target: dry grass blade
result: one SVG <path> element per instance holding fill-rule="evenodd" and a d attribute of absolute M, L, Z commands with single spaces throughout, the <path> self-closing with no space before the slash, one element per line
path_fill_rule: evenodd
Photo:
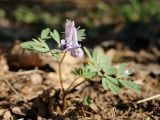
<path fill-rule="evenodd" d="M 149 101 L 160 97 L 160 94 L 159 94 L 152 96 L 138 101 L 137 102 L 137 103 L 141 103 Z"/>
<path fill-rule="evenodd" d="M 29 102 L 26 100 L 28 99 L 25 99 L 23 95 L 19 93 L 16 89 L 14 89 L 7 79 L 3 79 L 10 88 L 11 90 L 15 92 L 18 96 L 20 96 L 25 103 Z"/>

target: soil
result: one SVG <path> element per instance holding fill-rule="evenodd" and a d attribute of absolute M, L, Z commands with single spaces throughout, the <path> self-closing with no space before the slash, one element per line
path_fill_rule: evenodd
<path fill-rule="evenodd" d="M 105 120 L 160 120 L 160 99 L 157 98 L 152 100 L 140 103 L 137 103 L 137 101 L 154 95 L 159 94 L 160 88 L 160 66 L 158 62 L 160 57 L 158 48 L 154 48 L 150 51 L 144 50 L 137 52 L 132 51 L 126 48 L 121 49 L 117 49 L 117 47 L 113 47 L 109 49 L 105 50 L 106 55 L 113 58 L 113 63 L 115 66 L 123 62 L 128 63 L 131 67 L 134 73 L 129 77 L 134 81 L 141 86 L 141 94 L 139 95 L 134 92 L 133 90 L 123 89 L 119 95 L 116 95 L 109 91 L 104 90 L 101 85 L 101 80 L 87 80 L 81 85 L 72 91 L 67 97 L 67 109 L 62 113 L 60 109 L 62 106 L 62 101 L 59 81 L 58 80 L 58 75 L 56 63 L 53 59 L 50 54 L 44 55 L 37 55 L 37 54 L 22 50 L 19 45 L 19 41 L 18 43 L 12 45 L 12 47 L 5 49 L 1 49 L 0 62 L 1 69 L 0 70 L 0 119 L 9 120 L 37 120 Z M 65 90 L 73 80 L 75 76 L 72 74 L 70 74 L 74 67 L 86 62 L 86 57 L 82 58 L 74 58 L 67 54 L 63 64 L 63 74 L 64 84 Z M 86 106 L 82 104 L 83 96 L 89 96 L 92 100 L 90 106 Z M 75 83 L 76 84 L 80 83 L 84 79 L 82 78 Z M 99 49 L 104 50 L 100 45 L 95 48 Z"/>

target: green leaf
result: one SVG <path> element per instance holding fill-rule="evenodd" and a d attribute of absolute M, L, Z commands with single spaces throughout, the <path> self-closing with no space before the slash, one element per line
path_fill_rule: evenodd
<path fill-rule="evenodd" d="M 60 44 L 60 36 L 57 30 L 52 31 L 54 32 L 50 32 L 51 37 L 56 41 L 59 46 Z"/>
<path fill-rule="evenodd" d="M 44 41 L 39 38 L 37 39 L 39 40 L 33 39 L 33 41 L 29 41 L 22 43 L 21 42 L 21 47 L 24 48 L 31 50 L 34 50 L 35 51 L 44 53 L 49 51 L 49 47 L 48 46 Z"/>
<path fill-rule="evenodd" d="M 108 88 L 115 94 L 119 93 L 120 91 L 120 87 L 116 84 L 118 83 L 117 80 L 114 79 L 109 77 L 103 77 L 102 80 L 102 84 L 103 88 L 107 90 Z"/>
<path fill-rule="evenodd" d="M 138 93 L 140 93 L 140 86 L 137 84 L 131 81 L 125 80 L 119 80 L 121 84 L 125 87 L 133 90 Z"/>
<path fill-rule="evenodd" d="M 117 71 L 118 70 L 110 65 L 106 64 L 100 64 L 100 65 L 102 69 L 105 73 L 103 74 L 108 75 L 116 75 Z"/>
<path fill-rule="evenodd" d="M 113 83 L 112 81 L 106 80 L 107 84 L 112 92 L 115 94 L 118 94 L 120 91 L 120 87 Z"/>
<path fill-rule="evenodd" d="M 88 71 L 90 72 L 86 72 L 82 74 L 83 76 L 84 77 L 88 79 L 92 79 L 93 77 L 97 75 L 97 73 L 96 72 L 92 72 Z"/>
<path fill-rule="evenodd" d="M 115 75 L 117 73 L 117 69 L 113 67 L 109 67 L 111 68 L 107 68 L 105 71 L 105 75 Z"/>
<path fill-rule="evenodd" d="M 87 67 L 89 66 L 86 66 L 82 68 L 83 74 L 82 72 L 82 76 L 88 79 L 92 79 L 93 77 L 97 75 L 97 72 L 92 71 Z"/>
<path fill-rule="evenodd" d="M 105 90 L 109 90 L 109 88 L 106 81 L 106 78 L 102 78 L 102 85 Z"/>
<path fill-rule="evenodd" d="M 122 63 L 124 64 L 120 64 L 118 70 L 117 77 L 123 77 L 125 78 L 130 77 L 128 76 L 132 74 L 132 72 L 130 69 L 126 69 L 127 65 L 128 64 Z"/>
<path fill-rule="evenodd" d="M 40 38 L 38 38 L 39 42 L 41 43 L 41 47 L 43 47 L 49 50 L 49 48 L 45 41 Z"/>
<path fill-rule="evenodd" d="M 58 62 L 60 59 L 59 52 L 61 51 L 54 49 L 52 50 L 51 51 L 52 55 Z"/>
<path fill-rule="evenodd" d="M 29 41 L 21 43 L 21 45 L 20 45 L 22 48 L 31 49 L 32 45 L 33 46 L 37 44 L 33 41 Z"/>
<path fill-rule="evenodd" d="M 89 67 L 87 68 L 94 72 L 97 72 L 97 67 L 92 63 L 88 63 L 87 67 Z"/>
<path fill-rule="evenodd" d="M 86 47 L 83 47 L 83 48 L 85 52 L 89 58 L 91 61 L 92 59 L 92 57 L 89 51 Z"/>
<path fill-rule="evenodd" d="M 82 68 L 75 68 L 74 71 L 72 71 L 73 74 L 81 76 L 83 76 L 82 73 L 83 75 L 83 71 Z"/>
<path fill-rule="evenodd" d="M 118 74 L 122 74 L 125 70 L 126 68 L 126 64 L 124 63 L 119 65 Z"/>
<path fill-rule="evenodd" d="M 41 47 L 36 46 L 32 46 L 33 50 L 44 53 L 49 51 L 49 49 Z"/>
<path fill-rule="evenodd" d="M 85 29 L 80 29 L 80 27 L 78 27 L 77 30 L 77 40 L 79 41 L 83 41 L 81 40 L 85 39 L 86 34 L 85 33 Z"/>
<path fill-rule="evenodd" d="M 41 34 L 41 38 L 44 39 L 48 37 L 50 30 L 51 29 L 47 28 L 43 30 L 42 30 Z"/>
<path fill-rule="evenodd" d="M 87 96 L 85 96 L 82 102 L 83 104 L 84 105 L 89 106 L 91 103 L 91 99 Z"/>
<path fill-rule="evenodd" d="M 107 79 L 115 84 L 119 86 L 120 84 L 118 79 L 108 76 L 106 76 Z"/>
<path fill-rule="evenodd" d="M 98 54 L 97 56 L 97 50 L 95 48 L 92 53 L 93 58 L 96 63 L 98 58 L 97 59 Z"/>
<path fill-rule="evenodd" d="M 81 68 L 77 68 L 72 72 L 76 75 L 78 75 L 88 79 L 92 79 L 93 77 L 97 75 L 97 73 L 93 71 L 92 71 L 87 67 L 89 66 L 82 66 Z"/>
<path fill-rule="evenodd" d="M 92 52 L 93 58 L 96 64 L 100 65 L 101 64 L 110 64 L 111 62 L 110 58 L 109 58 L 101 51 L 98 52 L 98 51 L 94 49 L 93 54 Z"/>
<path fill-rule="evenodd" d="M 32 39 L 35 43 L 37 46 L 43 46 L 43 42 L 42 44 L 39 40 L 35 39 Z"/>

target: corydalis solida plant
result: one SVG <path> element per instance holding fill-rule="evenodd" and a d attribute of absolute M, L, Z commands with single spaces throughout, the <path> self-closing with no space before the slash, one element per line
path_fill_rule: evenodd
<path fill-rule="evenodd" d="M 31 41 L 28 41 L 21 44 L 21 47 L 24 48 L 41 53 L 46 53 L 51 52 L 53 56 L 56 60 L 58 65 L 58 69 L 59 79 L 61 87 L 62 92 L 63 92 L 62 96 L 63 104 L 63 108 L 61 109 L 65 110 L 66 108 L 66 97 L 70 92 L 73 89 L 79 85 L 77 85 L 73 86 L 76 80 L 77 80 L 81 77 L 84 77 L 86 81 L 86 79 L 95 79 L 93 78 L 98 77 L 101 79 L 103 88 L 106 90 L 110 90 L 114 93 L 119 93 L 121 87 L 124 86 L 124 87 L 132 89 L 139 93 L 140 89 L 138 85 L 130 81 L 123 79 L 127 79 L 131 72 L 127 70 L 126 72 L 126 68 L 125 64 L 120 65 L 118 69 L 112 66 L 111 61 L 109 58 L 102 53 L 95 50 L 94 50 L 92 54 L 91 55 L 87 48 L 83 48 L 88 56 L 89 60 L 88 64 L 84 65 L 80 68 L 76 68 L 74 72 L 73 72 L 76 76 L 76 77 L 69 87 L 65 90 L 63 86 L 62 76 L 61 65 L 64 59 L 67 52 L 70 52 L 71 56 L 76 57 L 82 57 L 84 53 L 78 41 L 82 41 L 85 37 L 85 31 L 84 29 L 80 29 L 80 27 L 76 28 L 75 25 L 74 21 L 67 20 L 65 26 L 64 38 L 62 39 L 61 39 L 58 31 L 56 30 L 51 31 L 49 28 L 43 30 L 41 33 L 40 37 Z M 53 39 L 56 42 L 58 47 L 54 49 L 50 49 L 47 43 L 45 42 L 49 39 Z M 88 99 L 88 97 L 84 97 L 85 105 L 90 103 Z M 60 57 L 59 53 L 63 53 L 63 57 Z"/>

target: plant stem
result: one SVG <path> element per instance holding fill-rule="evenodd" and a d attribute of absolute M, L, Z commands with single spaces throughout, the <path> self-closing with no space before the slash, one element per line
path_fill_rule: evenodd
<path fill-rule="evenodd" d="M 69 92 L 69 90 L 72 86 L 80 77 L 79 75 L 78 78 L 77 76 L 69 86 L 66 91 L 64 91 L 63 97 L 62 102 L 63 100 L 63 111 L 65 111 L 66 107 L 66 98 Z"/>
<path fill-rule="evenodd" d="M 63 112 L 65 111 L 67 107 L 66 103 L 66 99 L 67 95 L 65 94 L 64 94 L 62 99 L 63 105 L 62 113 Z"/>
<path fill-rule="evenodd" d="M 67 93 L 69 93 L 77 87 L 84 83 L 86 80 L 83 80 L 83 81 L 79 83 L 73 87 L 69 90 L 68 91 Z"/>
<path fill-rule="evenodd" d="M 62 76 L 61 65 L 65 57 L 66 53 L 67 52 L 65 52 L 62 57 L 60 61 L 58 63 L 58 69 L 59 79 L 61 87 L 61 89 L 63 93 L 63 96 L 65 92 L 63 84 Z"/>
<path fill-rule="evenodd" d="M 78 78 L 77 76 L 69 86 L 66 91 L 65 93 L 66 95 L 69 90 L 73 85 L 81 76 L 78 76 Z"/>

